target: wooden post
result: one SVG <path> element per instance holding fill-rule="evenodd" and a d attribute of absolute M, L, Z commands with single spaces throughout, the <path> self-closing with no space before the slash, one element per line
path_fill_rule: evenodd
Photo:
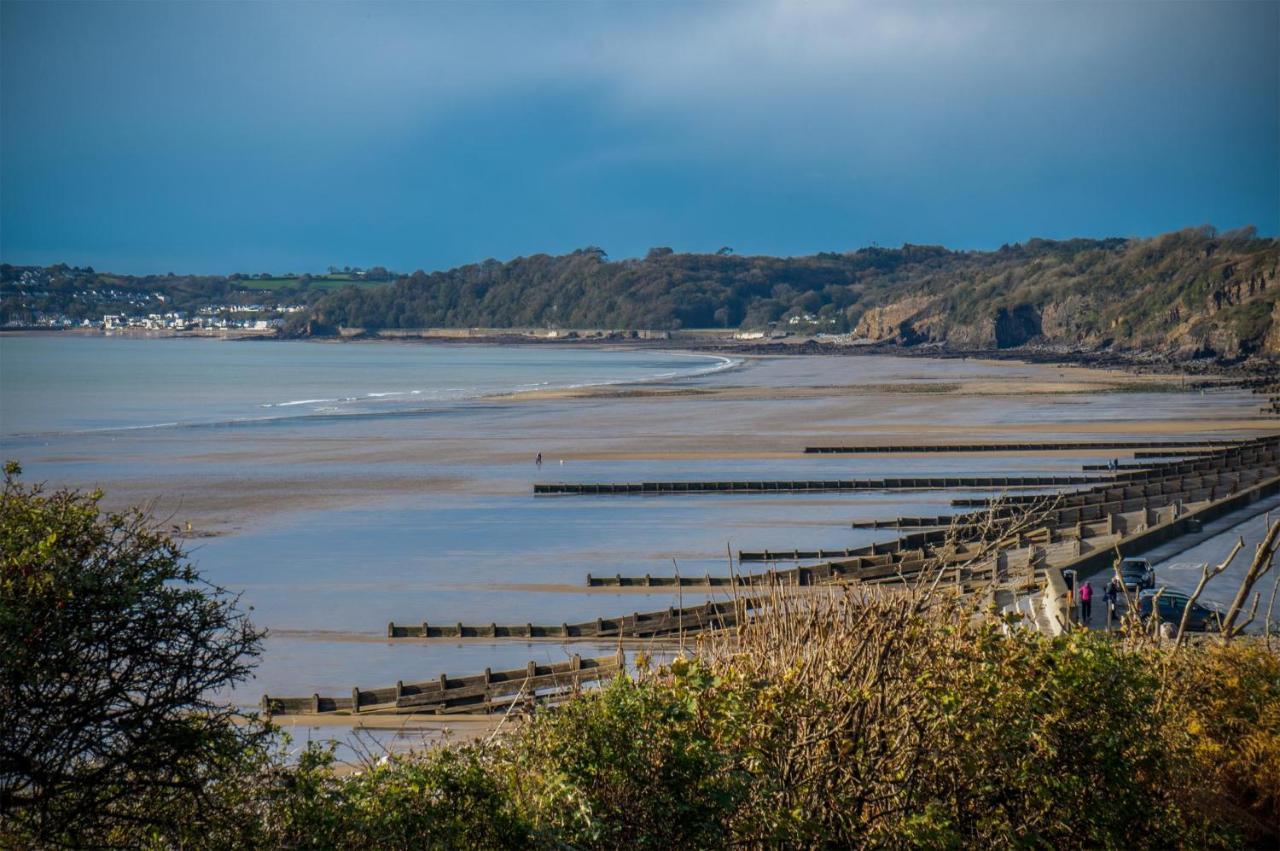
<path fill-rule="evenodd" d="M 562 622 L 562 625 L 561 625 L 563 637 L 570 637 L 570 630 L 568 624 Z"/>
<path fill-rule="evenodd" d="M 447 690 L 447 675 L 443 673 L 439 675 L 439 683 L 442 694 Z"/>
<path fill-rule="evenodd" d="M 397 680 L 395 687 L 395 700 L 398 702 L 403 695 L 403 683 L 401 680 Z"/>
<path fill-rule="evenodd" d="M 483 682 L 486 687 L 490 685 L 491 681 L 491 668 L 485 667 L 483 674 Z"/>
<path fill-rule="evenodd" d="M 528 637 L 532 638 L 534 632 L 532 623 L 526 623 L 526 631 Z"/>
<path fill-rule="evenodd" d="M 526 674 L 529 679 L 532 679 L 536 677 L 536 664 L 534 660 L 530 660 L 527 665 L 527 669 Z"/>
<path fill-rule="evenodd" d="M 591 573 L 587 573 L 587 586 L 589 587 L 593 585 L 593 578 Z"/>
<path fill-rule="evenodd" d="M 387 629 L 387 638 L 394 638 L 394 622 L 388 622 Z"/>
<path fill-rule="evenodd" d="M 457 636 L 459 638 L 463 637 L 463 625 L 460 621 L 456 624 Z"/>
<path fill-rule="evenodd" d="M 312 698 L 312 714 L 319 714 L 320 710 L 320 699 L 319 695 L 313 693 Z"/>
<path fill-rule="evenodd" d="M 490 627 L 492 637 L 497 637 L 497 626 L 495 622 L 491 622 Z"/>
<path fill-rule="evenodd" d="M 426 638 L 430 637 L 429 630 L 429 625 L 427 621 L 423 621 L 421 625 L 422 633 L 422 637 Z"/>
<path fill-rule="evenodd" d="M 360 704 L 359 699 L 359 691 L 358 687 L 353 687 L 352 692 L 352 710 L 354 714 L 358 714 L 360 710 L 359 707 Z"/>
<path fill-rule="evenodd" d="M 645 587 L 650 587 L 652 584 L 652 580 L 650 574 L 646 573 L 644 576 L 644 583 Z"/>
<path fill-rule="evenodd" d="M 261 700 L 261 713 L 266 719 L 270 720 L 271 716 L 271 705 L 268 695 L 264 694 Z"/>
<path fill-rule="evenodd" d="M 596 620 L 596 630 L 597 636 L 603 635 L 604 630 L 603 623 L 603 619 L 598 617 Z"/>
<path fill-rule="evenodd" d="M 618 671 L 621 675 L 625 670 L 625 660 L 626 662 L 625 652 L 622 647 L 618 647 L 615 655 L 616 663 L 618 667 Z"/>

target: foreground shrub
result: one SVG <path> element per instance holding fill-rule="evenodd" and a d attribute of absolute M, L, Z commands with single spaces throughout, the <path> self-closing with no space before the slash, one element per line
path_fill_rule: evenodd
<path fill-rule="evenodd" d="M 730 838 L 728 823 L 751 779 L 733 765 L 737 756 L 709 735 L 708 714 L 716 708 L 708 699 L 709 675 L 680 661 L 677 676 L 660 678 L 649 676 L 636 681 L 620 677 L 594 695 L 570 702 L 559 711 L 543 716 L 503 744 L 504 770 L 513 793 L 547 844 L 583 847 L 711 847 L 725 845 Z"/>
<path fill-rule="evenodd" d="M 496 771 L 484 748 L 473 746 L 435 748 L 408 757 L 383 760 L 350 774 L 335 773 L 332 754 L 312 747 L 303 753 L 295 769 L 272 772 L 266 784 L 236 789 L 246 807 L 239 822 L 227 825 L 222 834 L 187 838 L 194 845 L 218 847 L 327 848 L 482 848 L 526 846 L 532 843 L 530 827 L 513 808 L 504 788 L 501 771 Z"/>
<path fill-rule="evenodd" d="M 1209 803 L 1219 817 L 1240 825 L 1250 844 L 1259 847 L 1280 847 L 1280 655 L 1266 648 L 1262 641 L 1236 641 L 1226 645 L 1210 642 L 1193 652 L 1174 653 L 1169 659 L 1167 683 L 1173 699 L 1185 710 L 1185 725 L 1197 762 L 1195 773 L 1200 786 L 1210 785 L 1216 794 Z"/>
<path fill-rule="evenodd" d="M 175 542 L 159 531 L 143 511 L 112 513 L 99 510 L 100 495 L 22 485 L 17 464 L 8 464 L 0 497 L 0 845 L 129 845 L 148 831 L 190 827 L 175 816 L 184 812 L 200 820 L 217 805 L 206 791 L 223 778 L 238 773 L 264 734 L 260 726 L 244 722 L 215 695 L 248 677 L 262 640 L 229 593 L 206 584 Z"/>
<path fill-rule="evenodd" d="M 837 597 L 786 602 L 731 642 L 710 649 L 725 701 L 739 708 L 722 729 L 722 747 L 743 757 L 753 777 L 751 804 L 739 814 L 738 833 L 786 845 L 834 844 L 853 846 L 1024 845 L 1157 847 L 1214 840 L 1207 821 L 1186 810 L 1175 791 L 1188 769 L 1187 755 L 1167 746 L 1157 706 L 1160 682 L 1145 661 L 1100 637 L 1082 633 L 1054 640 L 973 620 L 963 607 L 938 602 L 926 613 L 917 600 Z"/>
<path fill-rule="evenodd" d="M 1087 631 L 1052 639 L 986 622 L 952 602 L 832 596 L 785 599 L 748 628 L 703 642 L 697 657 L 623 679 L 536 716 L 494 741 L 393 758 L 344 778 L 313 752 L 292 770 L 269 764 L 261 779 L 241 786 L 240 823 L 231 829 L 170 842 L 194 846 L 341 847 L 358 843 L 386 847 L 707 848 L 731 846 L 1149 848 L 1266 845 L 1266 808 L 1274 805 L 1276 658 L 1265 651 L 1182 649 L 1187 661 L 1150 647 L 1138 651 Z M 1231 750 L 1248 750 L 1248 760 L 1232 762 Z"/>

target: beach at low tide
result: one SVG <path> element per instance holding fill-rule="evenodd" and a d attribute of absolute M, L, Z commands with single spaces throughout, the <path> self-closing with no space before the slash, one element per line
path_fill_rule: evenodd
<path fill-rule="evenodd" d="M 174 341 L 132 341 L 145 357 L 192 356 L 216 374 L 225 352 L 238 376 L 228 387 L 289 367 L 283 386 L 312 381 L 310 359 L 319 359 L 328 386 L 336 365 L 362 362 L 349 379 L 370 397 L 345 411 L 324 411 L 321 399 L 357 397 L 337 384 L 318 396 L 310 386 L 262 397 L 259 406 L 299 401 L 297 415 L 244 420 L 226 416 L 237 396 L 221 389 L 218 417 L 175 425 L 201 386 L 175 378 L 162 394 L 144 390 L 155 415 L 147 427 L 5 428 L 4 455 L 22 462 L 28 480 L 104 489 L 111 507 L 148 501 L 165 524 L 186 532 L 193 557 L 210 581 L 241 594 L 256 623 L 271 630 L 257 678 L 234 695 L 247 705 L 263 694 L 349 693 L 351 689 L 563 659 L 569 653 L 608 655 L 613 647 L 540 641 L 386 641 L 386 622 L 561 623 L 663 608 L 679 601 L 675 592 L 586 591 L 585 574 L 724 573 L 737 550 L 852 547 L 893 537 L 893 530 L 850 529 L 850 520 L 949 513 L 956 492 L 533 497 L 537 482 L 1063 475 L 1128 452 L 804 456 L 807 445 L 1246 437 L 1275 430 L 1275 421 L 1259 416 L 1257 396 L 1237 389 L 1182 390 L 1183 378 L 1004 362 L 815 356 L 715 359 L 675 353 L 562 348 L 182 341 L 191 351 L 172 348 Z M 384 394 L 468 384 L 447 380 L 476 369 L 495 379 L 475 392 L 377 407 Z M 406 380 L 406 361 L 440 374 L 425 383 Z M 525 379 L 539 357 L 558 380 Z M 109 402 L 84 401 L 128 408 L 130 390 L 116 388 Z M 41 405 L 40 388 L 26 388 L 21 405 Z M 14 367 L 12 340 L 3 340 L 6 370 Z M 594 359 L 583 375 L 575 373 L 575 358 Z"/>

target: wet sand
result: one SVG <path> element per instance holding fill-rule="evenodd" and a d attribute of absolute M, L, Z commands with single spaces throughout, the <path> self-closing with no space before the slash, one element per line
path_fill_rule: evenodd
<path fill-rule="evenodd" d="M 149 501 L 160 518 L 198 535 L 235 533 L 284 514 L 387 503 L 421 492 L 491 494 L 527 493 L 528 479 L 513 480 L 508 471 L 544 454 L 543 479 L 591 462 L 787 462 L 809 445 L 838 443 L 967 442 L 1134 437 L 1163 439 L 1244 436 L 1275 431 L 1280 423 L 1257 413 L 1256 397 L 1237 391 L 1177 392 L 1189 377 L 1001 362 L 780 356 L 747 359 L 744 368 L 705 378 L 667 383 L 528 392 L 466 403 L 467 422 L 380 423 L 377 428 L 336 425 L 310 434 L 249 432 L 224 441 L 187 441 L 183 434 L 87 438 L 29 458 L 52 482 L 104 488 L 110 508 Z M 172 465 L 154 464 L 155 443 L 166 442 Z M 1065 471 L 1087 453 L 1053 453 Z M 864 361 L 882 361 L 886 368 L 856 369 Z M 76 479 L 74 470 L 92 469 L 93 478 Z"/>

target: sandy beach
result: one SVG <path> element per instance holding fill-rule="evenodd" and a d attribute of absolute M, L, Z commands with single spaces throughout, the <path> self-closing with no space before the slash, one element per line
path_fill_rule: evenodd
<path fill-rule="evenodd" d="M 79 441 L 76 452 L 31 453 L 27 459 L 54 482 L 104 488 L 111 508 L 148 502 L 159 517 L 201 535 L 231 533 L 291 512 L 392 503 L 404 495 L 425 492 L 512 493 L 527 489 L 527 482 L 514 482 L 501 472 L 543 453 L 549 474 L 599 461 L 698 462 L 787 461 L 808 445 L 855 441 L 862 444 L 979 442 L 1128 436 L 1166 439 L 1250 435 L 1276 430 L 1276 419 L 1261 416 L 1249 395 L 1215 390 L 1179 392 L 1189 376 L 1137 374 L 1075 366 L 1050 366 L 1004 362 L 808 356 L 746 357 L 739 368 L 705 379 L 522 392 L 470 402 L 478 426 L 456 434 L 427 425 L 421 429 L 334 430 L 305 436 L 264 434 L 237 435 L 235 440 L 174 445 L 175 462 L 186 474 L 132 474 L 128 463 L 135 441 L 131 434 Z M 92 469 L 108 459 L 119 474 L 78 481 L 60 473 L 64 468 Z M 891 362 L 890 369 L 862 370 L 861 380 L 848 380 L 849 374 L 868 361 Z M 1069 461 L 1088 453 L 1053 453 L 1064 469 L 1079 469 Z M 147 442 L 181 443 L 185 435 L 150 435 Z M 1032 408 L 1050 413 L 1043 417 L 1011 416 Z M 1084 409 L 1102 407 L 1106 416 L 1083 416 Z M 424 476 L 406 471 L 433 468 L 443 474 Z"/>

